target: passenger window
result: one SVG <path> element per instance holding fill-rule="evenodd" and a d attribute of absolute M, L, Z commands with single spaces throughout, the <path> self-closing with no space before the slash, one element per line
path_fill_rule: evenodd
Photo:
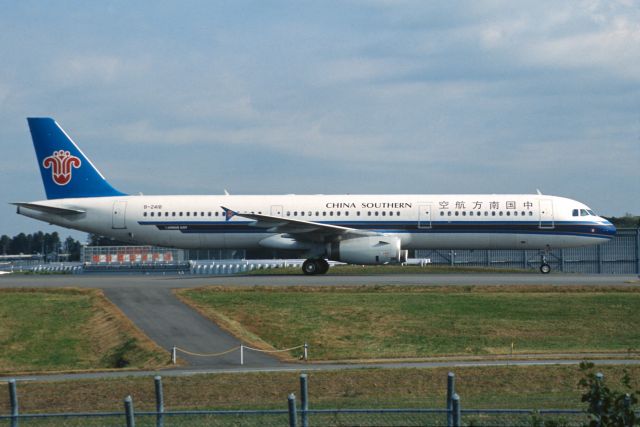
<path fill-rule="evenodd" d="M 179 216 L 182 217 L 183 216 L 183 212 L 179 212 Z"/>
<path fill-rule="evenodd" d="M 209 211 L 208 213 L 208 217 L 211 217 L 212 216 L 212 212 Z"/>
<path fill-rule="evenodd" d="M 326 211 L 323 211 L 322 214 L 322 216 L 326 216 Z"/>
<path fill-rule="evenodd" d="M 378 216 L 379 214 L 379 212 L 377 211 L 375 211 L 375 216 Z"/>
<path fill-rule="evenodd" d="M 464 216 L 466 216 L 466 211 L 463 211 L 462 214 Z"/>
<path fill-rule="evenodd" d="M 503 212 L 501 210 L 499 213 L 499 216 L 503 216 Z"/>
<path fill-rule="evenodd" d="M 175 217 L 176 216 L 176 212 L 172 212 L 172 217 Z"/>
<path fill-rule="evenodd" d="M 510 211 L 507 211 L 506 214 L 508 216 L 510 216 Z"/>
<path fill-rule="evenodd" d="M 455 211 L 455 216 L 459 216 L 459 211 Z"/>
<path fill-rule="evenodd" d="M 186 216 L 190 216 L 190 212 L 186 212 Z"/>
<path fill-rule="evenodd" d="M 386 216 L 386 212 L 384 211 L 381 212 L 382 216 Z"/>
<path fill-rule="evenodd" d="M 165 212 L 165 217 L 168 217 L 169 216 L 169 212 Z"/>
<path fill-rule="evenodd" d="M 481 216 L 481 212 L 479 210 L 476 215 L 477 216 Z"/>
<path fill-rule="evenodd" d="M 518 212 L 516 211 L 514 211 L 514 216 L 518 216 Z"/>
<path fill-rule="evenodd" d="M 147 212 L 144 212 L 143 215 L 145 218 L 147 216 Z"/>
<path fill-rule="evenodd" d="M 154 216 L 154 212 L 151 212 L 151 216 L 153 217 Z"/>
<path fill-rule="evenodd" d="M 494 211 L 492 211 L 491 214 L 491 216 L 496 216 L 496 212 Z"/>
<path fill-rule="evenodd" d="M 484 214 L 484 216 L 488 216 L 489 215 L 488 211 L 485 211 Z"/>
<path fill-rule="evenodd" d="M 356 213 L 356 216 L 360 216 L 361 214 L 360 210 L 359 212 L 358 210 Z"/>
<path fill-rule="evenodd" d="M 368 211 L 367 214 L 369 216 L 371 216 L 371 211 Z"/>
<path fill-rule="evenodd" d="M 345 211 L 345 216 L 349 216 L 349 212 L 347 211 Z"/>
<path fill-rule="evenodd" d="M 286 214 L 286 216 L 291 216 L 291 212 L 289 211 L 287 211 Z"/>
<path fill-rule="evenodd" d="M 529 211 L 529 216 L 533 216 L 533 212 L 531 211 Z"/>
<path fill-rule="evenodd" d="M 401 212 L 399 211 L 395 214 L 398 216 L 402 215 L 401 214 Z"/>
<path fill-rule="evenodd" d="M 331 216 L 333 216 L 334 212 L 332 211 L 330 211 L 329 214 Z"/>
<path fill-rule="evenodd" d="M 315 214 L 316 216 L 320 216 L 319 213 L 319 211 L 316 211 Z"/>
<path fill-rule="evenodd" d="M 452 214 L 451 210 L 450 212 L 449 210 L 447 213 L 448 216 L 451 216 Z"/>
<path fill-rule="evenodd" d="M 336 211 L 336 215 L 339 216 L 341 215 L 341 212 L 340 211 Z"/>

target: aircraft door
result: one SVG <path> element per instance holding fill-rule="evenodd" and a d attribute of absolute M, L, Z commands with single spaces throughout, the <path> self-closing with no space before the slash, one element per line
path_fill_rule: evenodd
<path fill-rule="evenodd" d="M 427 229 L 432 227 L 432 206 L 429 202 L 429 204 L 418 204 L 418 228 L 423 229 Z"/>
<path fill-rule="evenodd" d="M 126 229 L 126 225 L 125 218 L 127 201 L 115 201 L 113 205 L 112 216 L 112 229 Z"/>
<path fill-rule="evenodd" d="M 283 206 L 281 205 L 272 205 L 271 208 L 270 214 L 273 216 L 282 217 L 283 215 Z"/>
<path fill-rule="evenodd" d="M 539 201 L 539 229 L 550 229 L 554 228 L 554 223 L 553 204 L 552 200 L 548 199 L 543 199 Z"/>

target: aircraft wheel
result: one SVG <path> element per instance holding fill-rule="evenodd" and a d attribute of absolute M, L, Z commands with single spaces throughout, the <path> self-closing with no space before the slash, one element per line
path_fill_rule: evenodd
<path fill-rule="evenodd" d="M 314 275 L 319 273 L 321 269 L 320 265 L 317 261 L 317 260 L 312 259 L 309 259 L 305 260 L 302 266 L 302 270 L 305 275 Z"/>
<path fill-rule="evenodd" d="M 329 263 L 324 259 L 320 259 L 316 261 L 318 262 L 319 268 L 318 274 L 326 274 L 329 269 Z"/>
<path fill-rule="evenodd" d="M 550 265 L 545 263 L 540 266 L 540 272 L 544 274 L 546 274 L 550 273 L 551 269 Z"/>

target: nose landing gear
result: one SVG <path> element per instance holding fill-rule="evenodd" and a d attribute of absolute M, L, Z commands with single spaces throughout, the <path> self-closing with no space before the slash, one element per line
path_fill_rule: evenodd
<path fill-rule="evenodd" d="M 547 274 L 551 272 L 551 267 L 547 262 L 547 256 L 548 250 L 545 250 L 541 255 L 541 264 L 539 268 L 541 273 L 543 274 Z"/>

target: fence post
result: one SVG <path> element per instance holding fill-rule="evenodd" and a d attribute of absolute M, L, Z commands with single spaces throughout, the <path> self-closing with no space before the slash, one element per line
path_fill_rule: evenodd
<path fill-rule="evenodd" d="M 637 228 L 636 231 L 636 273 L 640 275 L 640 228 Z"/>
<path fill-rule="evenodd" d="M 301 401 L 301 411 L 302 427 L 308 427 L 308 414 L 307 412 L 309 408 L 308 399 L 308 387 L 307 378 L 308 380 L 307 374 L 304 373 L 300 375 Z"/>
<path fill-rule="evenodd" d="M 297 416 L 295 398 L 295 396 L 292 392 L 288 397 L 288 402 L 289 422 L 289 426 L 292 427 L 297 427 Z"/>
<path fill-rule="evenodd" d="M 630 411 L 631 405 L 631 398 L 629 393 L 626 393 L 624 399 L 624 410 L 625 408 L 624 415 L 624 419 L 623 421 L 625 426 L 627 425 L 631 425 L 631 423 L 628 415 Z"/>
<path fill-rule="evenodd" d="M 177 350 L 176 346 L 173 346 L 172 349 L 171 354 L 171 358 L 172 364 L 174 364 L 175 366 L 177 359 Z"/>
<path fill-rule="evenodd" d="M 308 361 L 308 343 L 305 342 L 304 345 L 304 356 L 303 356 L 305 361 Z"/>
<path fill-rule="evenodd" d="M 11 427 L 18 427 L 18 419 L 19 413 L 17 392 L 16 385 L 16 380 L 11 378 L 8 382 L 9 392 L 11 411 Z"/>
<path fill-rule="evenodd" d="M 598 417 L 596 426 L 600 427 L 602 424 L 602 409 L 603 403 L 601 399 L 597 402 L 597 417 Z M 602 387 L 603 383 L 604 375 L 600 372 L 599 372 L 595 374 L 596 380 L 598 382 L 598 386 L 599 390 Z"/>
<path fill-rule="evenodd" d="M 240 364 L 243 365 L 244 365 L 244 347 L 242 344 L 240 347 Z"/>
<path fill-rule="evenodd" d="M 455 393 L 455 375 L 453 372 L 449 372 L 447 378 L 447 395 L 446 400 L 447 416 L 447 426 L 450 427 L 453 425 L 453 396 Z"/>
<path fill-rule="evenodd" d="M 561 263 L 560 267 L 561 265 L 560 271 L 563 272 L 565 271 L 565 251 L 566 250 L 562 249 L 560 251 Z"/>
<path fill-rule="evenodd" d="M 452 400 L 453 423 L 453 427 L 460 427 L 461 425 L 461 410 L 460 399 L 457 393 L 454 393 Z"/>
<path fill-rule="evenodd" d="M 125 413 L 126 421 L 126 426 L 129 427 L 135 427 L 135 419 L 134 414 L 133 401 L 131 396 L 127 396 L 124 400 Z"/>
<path fill-rule="evenodd" d="M 164 408 L 163 389 L 161 376 L 155 376 L 154 379 L 155 386 L 156 406 L 156 427 L 164 427 L 164 416 L 163 418 Z"/>

